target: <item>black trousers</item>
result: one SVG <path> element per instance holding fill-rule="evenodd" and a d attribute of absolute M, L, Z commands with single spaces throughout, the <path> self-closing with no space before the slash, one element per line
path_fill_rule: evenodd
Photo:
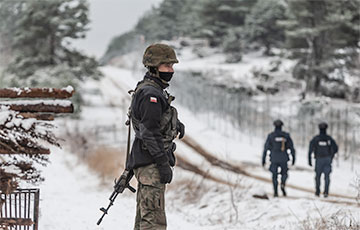
<path fill-rule="evenodd" d="M 274 189 L 274 193 L 277 193 L 278 183 L 278 175 L 281 174 L 281 184 L 285 185 L 286 181 L 288 177 L 288 167 L 287 162 L 278 162 L 276 163 L 271 163 L 269 170 L 272 172 L 272 180 Z M 279 168 L 281 169 L 280 174 L 279 172 Z"/>

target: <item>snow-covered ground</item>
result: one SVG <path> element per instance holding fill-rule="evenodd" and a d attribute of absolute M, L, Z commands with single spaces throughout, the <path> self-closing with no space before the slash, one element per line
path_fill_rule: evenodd
<path fill-rule="evenodd" d="M 289 198 L 278 198 L 267 200 L 254 199 L 251 195 L 265 193 L 272 197 L 272 188 L 269 183 L 250 178 L 212 166 L 203 158 L 185 144 L 178 140 L 177 154 L 187 159 L 211 175 L 238 185 L 233 187 L 215 183 L 178 167 L 174 171 L 174 180 L 167 191 L 166 204 L 169 230 L 191 229 L 195 230 L 252 229 L 302 229 L 302 221 L 309 219 L 314 221 L 322 217 L 328 218 L 337 213 L 341 221 L 349 221 L 350 217 L 358 221 L 360 220 L 360 210 L 355 200 L 330 198 L 327 200 L 314 198 L 313 194 L 292 189 L 288 189 Z M 131 229 L 135 218 L 135 195 L 128 192 L 119 196 L 100 227 L 95 225 L 101 214 L 99 208 L 108 205 L 108 198 L 112 191 L 111 184 L 104 184 L 95 173 L 88 168 L 77 156 L 64 150 L 54 148 L 50 157 L 51 164 L 42 170 L 46 181 L 40 185 L 41 197 L 40 229 L 70 229 Z M 207 125 L 203 115 L 193 116 L 189 110 L 179 105 L 177 105 L 180 119 L 186 124 L 186 134 L 215 156 L 230 163 L 240 165 L 253 174 L 270 178 L 270 173 L 259 166 L 262 152 L 263 140 L 254 137 L 250 138 L 245 134 L 233 129 L 231 124 L 226 124 L 231 130 L 231 137 L 222 134 Z M 129 70 L 106 66 L 102 68 L 105 76 L 100 82 L 88 82 L 83 86 L 87 91 L 85 99 L 89 104 L 82 111 L 80 127 L 96 125 L 123 125 L 126 118 L 125 114 L 130 98 L 126 91 L 134 88 L 137 82 L 142 76 Z M 332 177 L 331 192 L 355 197 L 358 193 L 349 185 L 355 180 L 356 172 L 351 172 L 348 162 L 340 162 L 340 167 L 334 167 Z M 314 171 L 306 165 L 306 151 L 299 148 L 296 166 L 289 171 L 289 183 L 309 189 L 313 189 Z M 75 121 L 60 121 L 58 123 L 60 133 L 65 125 Z M 342 201 L 345 203 L 332 203 L 328 201 Z"/>
<path fill-rule="evenodd" d="M 135 217 L 135 195 L 127 191 L 123 194 L 119 196 L 110 210 L 108 215 L 104 218 L 100 226 L 95 225 L 102 214 L 99 210 L 100 207 L 107 207 L 109 201 L 108 199 L 112 191 L 110 187 L 104 187 L 97 175 L 90 171 L 89 168 L 74 155 L 63 151 L 59 149 L 52 149 L 52 154 L 50 159 L 52 163 L 42 171 L 46 181 L 40 185 L 41 192 L 39 229 L 50 230 L 88 230 L 101 229 L 105 230 L 116 229 L 132 229 Z M 186 222 L 183 217 L 174 212 L 170 211 L 168 214 L 169 229 L 177 230 L 184 229 L 205 229 L 199 227 L 195 224 Z"/>

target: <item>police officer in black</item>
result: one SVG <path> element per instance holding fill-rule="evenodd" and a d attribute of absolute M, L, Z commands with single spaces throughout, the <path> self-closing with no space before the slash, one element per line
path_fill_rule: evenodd
<path fill-rule="evenodd" d="M 332 170 L 331 166 L 334 156 L 338 151 L 338 146 L 334 140 L 331 136 L 327 135 L 326 131 L 328 126 L 325 122 L 319 123 L 320 134 L 314 137 L 311 141 L 309 147 L 309 151 L 308 155 L 309 165 L 312 166 L 312 155 L 313 151 L 316 159 L 315 164 L 315 170 L 316 174 L 315 178 L 316 188 L 315 195 L 318 196 L 320 195 L 320 181 L 322 173 L 324 173 L 325 179 L 325 184 L 324 197 L 328 197 L 329 192 L 330 178 L 330 174 Z"/>
<path fill-rule="evenodd" d="M 172 168 L 175 164 L 175 157 L 174 153 L 176 146 L 173 141 L 179 133 L 179 138 L 183 138 L 185 131 L 185 127 L 178 118 L 177 109 L 170 104 L 175 98 L 169 94 L 166 90 L 174 73 L 173 64 L 178 62 L 175 52 L 170 46 L 163 44 L 152 44 L 145 50 L 143 58 L 143 64 L 148 70 L 143 80 L 138 83 L 134 91 L 130 108 L 129 113 L 135 132 L 135 139 L 132 146 L 131 153 L 127 162 L 126 166 L 128 170 L 133 170 L 138 183 L 137 196 L 137 204 L 134 230 L 149 229 L 165 230 L 167 226 L 165 211 L 165 195 L 166 184 L 171 183 L 173 174 Z"/>
<path fill-rule="evenodd" d="M 272 177 L 274 192 L 274 197 L 278 197 L 278 168 L 282 169 L 281 170 L 281 189 L 284 196 L 287 195 L 285 190 L 286 182 L 288 176 L 287 172 L 288 168 L 287 162 L 291 159 L 289 159 L 288 151 L 289 149 L 292 156 L 292 165 L 296 164 L 295 163 L 295 151 L 292 140 L 289 133 L 282 131 L 283 122 L 280 120 L 275 120 L 274 122 L 275 130 L 268 135 L 264 148 L 262 159 L 262 165 L 265 166 L 267 152 L 270 151 L 270 160 L 271 164 L 269 169 L 272 173 Z"/>

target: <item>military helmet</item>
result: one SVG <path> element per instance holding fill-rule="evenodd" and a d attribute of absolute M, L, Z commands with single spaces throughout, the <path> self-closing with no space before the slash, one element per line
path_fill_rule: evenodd
<path fill-rule="evenodd" d="M 143 58 L 143 63 L 145 67 L 157 67 L 161 64 L 166 63 L 177 63 L 179 62 L 176 56 L 174 49 L 167 45 L 163 44 L 154 44 L 147 47 L 147 48 L 144 53 Z"/>
<path fill-rule="evenodd" d="M 325 122 L 321 122 L 321 124 L 320 122 L 318 126 L 319 128 L 320 129 L 327 129 L 328 128 L 328 124 Z"/>
<path fill-rule="evenodd" d="M 278 127 L 281 126 L 279 127 L 283 126 L 283 122 L 279 119 L 278 119 L 273 122 L 274 126 Z"/>

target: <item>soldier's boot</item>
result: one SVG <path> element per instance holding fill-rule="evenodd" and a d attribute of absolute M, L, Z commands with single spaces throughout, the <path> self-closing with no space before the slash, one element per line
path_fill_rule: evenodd
<path fill-rule="evenodd" d="M 287 194 L 285 189 L 285 185 L 283 182 L 281 185 L 281 190 L 283 194 L 283 196 L 287 196 Z"/>

